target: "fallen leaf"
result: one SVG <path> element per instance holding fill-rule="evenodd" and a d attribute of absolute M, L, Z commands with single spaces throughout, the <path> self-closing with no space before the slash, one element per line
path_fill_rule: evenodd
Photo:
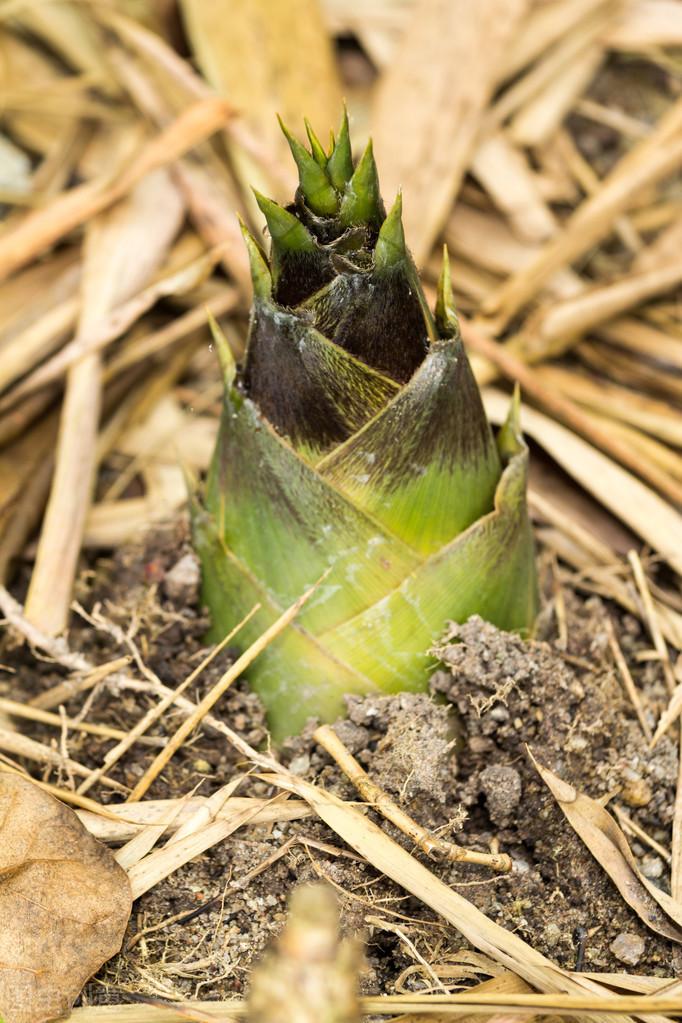
<path fill-rule="evenodd" d="M 682 942 L 682 906 L 670 896 L 649 882 L 639 871 L 624 834 L 615 821 L 600 803 L 579 792 L 571 785 L 537 762 L 529 750 L 530 758 L 572 827 L 613 882 L 626 902 L 649 928 L 673 941 Z"/>
<path fill-rule="evenodd" d="M 67 1014 L 87 979 L 120 948 L 132 905 L 131 888 L 126 874 L 106 848 L 91 837 L 72 811 L 28 780 L 4 772 L 0 776 L 0 1010 L 3 1023 L 37 1023 Z"/>

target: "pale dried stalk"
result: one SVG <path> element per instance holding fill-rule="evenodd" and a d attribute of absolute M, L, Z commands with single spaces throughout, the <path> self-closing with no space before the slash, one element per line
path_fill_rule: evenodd
<path fill-rule="evenodd" d="M 538 344 L 542 351 L 542 357 L 559 354 L 566 350 L 577 337 L 585 333 L 588 329 L 614 317 L 658 294 L 674 289 L 682 279 L 682 260 L 678 259 L 671 264 L 666 263 L 641 273 L 629 274 L 619 281 L 592 289 L 583 294 L 552 306 L 538 319 L 533 319 L 532 330 L 538 332 L 538 341 L 529 344 Z"/>
<path fill-rule="evenodd" d="M 90 355 L 69 371 L 61 415 L 55 469 L 50 498 L 44 518 L 37 553 L 26 602 L 26 616 L 35 624 L 49 633 L 58 634 L 66 626 L 73 582 L 94 481 L 96 439 L 100 413 L 101 391 L 101 359 L 99 355 Z"/>
<path fill-rule="evenodd" d="M 513 144 L 506 133 L 498 131 L 487 136 L 477 148 L 472 160 L 470 170 L 483 186 L 501 211 L 505 214 L 519 237 L 532 243 L 542 242 L 555 234 L 557 229 L 555 217 L 540 194 L 536 176 L 530 167 L 526 155 Z"/>
<path fill-rule="evenodd" d="M 30 720 L 69 730 L 79 731 L 112 739 L 124 739 L 128 733 L 112 727 L 75 719 L 41 710 L 36 707 L 6 698 L 0 698 L 0 710 L 14 717 Z M 155 737 L 147 737 L 142 741 L 147 745 L 157 746 L 163 743 L 163 739 Z"/>
<path fill-rule="evenodd" d="M 568 514 L 558 505 L 541 494 L 531 485 L 528 492 L 528 499 L 531 509 L 540 514 L 543 519 L 556 527 L 582 548 L 600 565 L 616 565 L 620 563 L 614 551 L 581 525 L 572 515 Z"/>
<path fill-rule="evenodd" d="M 397 827 L 434 861 L 465 862 L 487 866 L 501 872 L 509 872 L 512 868 L 512 861 L 507 854 L 482 853 L 460 847 L 451 842 L 435 837 L 415 821 L 370 778 L 329 725 L 322 725 L 313 734 L 314 740 L 326 750 L 366 801 L 384 817 Z"/>
<path fill-rule="evenodd" d="M 38 366 L 0 401 L 0 412 L 12 406 L 22 398 L 58 380 L 86 356 L 100 353 L 127 330 L 161 298 L 186 293 L 200 284 L 220 258 L 220 251 L 215 249 L 204 253 L 189 264 L 160 278 L 110 310 L 100 309 L 100 315 L 91 325 L 80 329 L 76 337 L 53 356 Z M 147 350 L 148 337 L 156 336 L 157 332 L 144 338 L 136 338 L 131 347 L 136 353 L 142 351 L 138 358 L 130 360 L 130 349 L 119 352 L 103 371 L 105 382 L 121 369 L 142 360 Z M 166 330 L 173 328 L 172 339 L 179 340 L 194 326 L 201 326 L 201 307 L 191 311 L 195 318 L 191 322 L 182 317 L 167 324 Z M 215 315 L 220 315 L 237 304 L 237 294 L 234 288 L 226 286 L 223 294 L 211 300 L 220 311 Z"/>
<path fill-rule="evenodd" d="M 616 995 L 609 991 L 604 995 L 573 997 L 554 994 L 494 993 L 484 994 L 478 990 L 491 982 L 485 982 L 470 990 L 446 996 L 409 994 L 362 997 L 360 1003 L 362 1013 L 368 1016 L 394 1016 L 403 1023 L 413 1017 L 421 1023 L 430 1020 L 441 1023 L 453 1018 L 464 1022 L 474 1015 L 490 1016 L 490 1023 L 501 1023 L 509 1017 L 526 1019 L 568 1017 L 588 1019 L 598 1012 L 600 1019 L 618 1020 L 619 1014 L 629 1013 L 637 1016 L 680 1012 L 680 994 L 666 997 L 665 991 L 659 994 Z M 73 1023 L 110 1023 L 113 1014 L 117 1023 L 217 1023 L 224 1019 L 244 1019 L 245 1004 L 240 998 L 221 1001 L 194 1001 L 177 1007 L 163 1003 L 148 1005 L 137 1004 L 76 1008 L 69 1017 Z M 611 974 L 594 975 L 611 980 Z"/>
<path fill-rule="evenodd" d="M 668 850 L 654 839 L 635 821 L 620 807 L 613 802 L 610 807 L 615 814 L 623 830 L 633 836 L 639 839 L 651 848 L 666 862 L 670 865 L 671 859 L 671 855 Z"/>
<path fill-rule="evenodd" d="M 676 691 L 676 683 L 666 644 L 661 632 L 647 580 L 638 553 L 632 549 L 628 554 L 628 559 L 631 565 L 637 588 L 643 603 L 650 633 L 658 656 L 661 661 L 667 686 L 672 696 Z M 671 896 L 678 901 L 682 901 L 682 723 L 678 730 L 678 750 L 679 764 L 672 830 L 671 867 Z M 657 728 L 655 739 L 659 736 Z"/>
<path fill-rule="evenodd" d="M 537 368 L 536 372 L 548 387 L 558 390 L 593 411 L 633 426 L 675 447 L 682 447 L 682 421 L 678 413 L 667 403 L 613 383 L 606 382 L 556 365 L 545 365 Z"/>
<path fill-rule="evenodd" d="M 173 807 L 180 806 L 179 813 L 167 827 L 167 831 L 171 834 L 185 823 L 196 811 L 208 802 L 207 797 L 193 797 L 168 800 L 145 800 L 137 804 L 128 803 L 107 807 L 104 818 L 99 812 L 100 805 L 82 796 L 84 804 L 89 804 L 78 815 L 85 827 L 102 842 L 117 843 L 129 841 L 148 825 L 158 824 Z M 248 809 L 255 811 L 250 823 L 257 824 L 269 824 L 297 820 L 311 816 L 312 811 L 305 802 L 298 800 L 275 801 L 268 799 L 249 797 L 232 797 L 224 803 L 216 817 L 231 817 L 235 812 Z"/>
<path fill-rule="evenodd" d="M 61 705 L 78 695 L 91 689 L 100 682 L 113 675 L 130 663 L 130 657 L 124 656 L 95 667 L 91 666 L 80 678 L 66 680 L 32 698 L 27 706 L 42 710 L 47 710 Z M 13 618 L 8 615 L 10 622 L 15 625 Z M 3 606 L 3 613 L 7 614 L 7 610 Z M 28 635 L 29 642 L 34 643 Z M 80 672 L 81 669 L 73 669 Z M 38 646 L 42 645 L 39 641 Z"/>
<path fill-rule="evenodd" d="M 0 749 L 15 755 L 57 768 L 65 768 L 73 774 L 82 777 L 87 777 L 92 773 L 90 769 L 69 757 L 64 756 L 48 746 L 19 733 L 0 728 Z M 126 793 L 128 788 L 120 783 L 106 777 L 101 777 L 102 784 L 109 788 L 122 793 Z"/>
<path fill-rule="evenodd" d="M 676 684 L 667 647 L 661 631 L 648 582 L 638 552 L 631 549 L 628 553 L 628 560 L 632 568 L 634 579 L 644 607 L 645 617 L 655 649 L 662 666 L 669 694 L 674 691 Z"/>
<path fill-rule="evenodd" d="M 40 630 L 25 618 L 21 605 L 12 597 L 4 586 L 0 585 L 0 608 L 8 623 L 18 632 L 26 638 L 31 645 L 42 651 L 69 670 L 89 674 L 98 670 L 84 655 L 71 651 L 63 637 L 50 636 Z M 142 681 L 122 672 L 115 672 L 110 675 L 109 684 L 135 692 L 153 693 L 157 695 L 176 697 L 175 690 L 159 682 L 151 681 Z M 223 722 L 208 713 L 204 718 L 204 724 L 235 743 L 235 735 Z M 197 705 L 183 695 L 177 698 L 177 706 L 180 712 L 186 715 L 195 711 Z"/>
<path fill-rule="evenodd" d="M 236 213 L 242 206 L 241 198 L 232 181 L 225 166 L 216 159 L 214 154 L 204 148 L 201 160 L 179 159 L 173 167 L 172 173 L 185 199 L 188 209 L 200 235 L 210 247 L 220 247 L 223 265 L 235 280 L 244 296 L 248 296 L 252 288 L 248 261 Z M 110 59 L 121 81 L 142 113 L 151 118 L 159 128 L 165 127 L 172 118 L 172 111 L 155 85 L 150 75 L 145 75 L 141 66 L 120 48 L 114 48 L 110 54 Z"/>
<path fill-rule="evenodd" d="M 254 818 L 257 812 L 255 808 L 248 808 L 236 812 L 227 818 L 214 820 L 196 832 L 191 833 L 176 843 L 170 844 L 152 852 L 130 869 L 128 875 L 134 899 L 138 898 L 183 865 L 223 840 Z"/>
<path fill-rule="evenodd" d="M 595 42 L 589 41 L 554 77 L 541 92 L 518 110 L 509 127 L 510 136 L 516 144 L 526 147 L 537 147 L 545 145 L 552 140 L 563 121 L 595 76 L 604 59 L 605 47 L 602 41 Z M 601 34 L 601 25 L 594 32 L 595 37 Z"/>
<path fill-rule="evenodd" d="M 227 286 L 214 297 L 209 298 L 206 303 L 188 311 L 157 330 L 135 339 L 134 343 L 126 346 L 114 355 L 104 370 L 104 379 L 106 383 L 129 367 L 135 365 L 142 360 L 159 354 L 187 337 L 194 331 L 206 326 L 208 313 L 217 318 L 233 311 L 240 302 L 239 293 L 233 287 Z"/>
<path fill-rule="evenodd" d="M 61 415 L 54 476 L 26 602 L 25 615 L 44 631 L 56 634 L 66 627 L 72 589 L 95 478 L 97 435 L 100 415 L 102 362 L 100 352 L 89 352 L 69 369 Z M 165 172 L 158 170 L 146 176 L 114 209 L 101 214 L 88 224 L 84 249 L 81 309 L 75 345 L 99 327 L 110 312 L 146 285 L 164 259 L 182 220 L 184 208 L 176 190 Z"/>
<path fill-rule="evenodd" d="M 20 776 L 33 783 L 39 788 L 65 803 L 78 807 L 83 812 L 89 814 L 94 818 L 106 820 L 110 823 L 118 823 L 116 816 L 106 807 L 87 797 L 83 797 L 72 791 L 47 782 L 37 780 L 24 771 L 7 763 L 0 761 L 0 769 Z"/>
<path fill-rule="evenodd" d="M 554 143 L 561 157 L 565 162 L 572 175 L 586 194 L 590 196 L 598 192 L 601 185 L 600 180 L 590 164 L 583 155 L 576 144 L 572 136 L 566 129 L 557 132 Z M 627 248 L 634 252 L 638 252 L 642 247 L 642 242 L 629 218 L 622 216 L 617 219 L 615 226 L 619 236 Z"/>
<path fill-rule="evenodd" d="M 523 29 L 514 40 L 505 62 L 505 78 L 511 78 L 541 55 L 590 15 L 604 5 L 605 0 L 558 0 L 548 5 L 539 4 L 533 7 L 524 22 Z"/>
<path fill-rule="evenodd" d="M 569 68 L 579 62 L 585 50 L 592 47 L 595 41 L 613 21 L 616 4 L 613 0 L 604 0 L 581 20 L 573 23 L 568 31 L 520 78 L 505 90 L 486 115 L 486 127 L 497 126 L 550 89 L 555 81 Z"/>

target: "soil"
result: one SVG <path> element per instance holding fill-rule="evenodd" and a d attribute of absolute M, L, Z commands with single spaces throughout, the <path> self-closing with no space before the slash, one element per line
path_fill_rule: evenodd
<path fill-rule="evenodd" d="M 677 768 L 677 750 L 666 737 L 651 752 L 617 678 L 609 650 L 605 621 L 610 617 L 652 720 L 667 700 L 658 665 L 636 659 L 650 645 L 638 621 L 596 597 L 585 597 L 565 588 L 566 638 L 559 640 L 551 601 L 545 602 L 536 639 L 527 643 L 476 618 L 461 626 L 450 626 L 435 652 L 430 694 L 348 699 L 348 717 L 336 725 L 339 736 L 368 772 L 420 825 L 476 850 L 501 849 L 513 858 L 512 874 L 492 875 L 490 869 L 466 864 L 428 866 L 493 919 L 566 968 L 682 976 L 682 950 L 645 928 L 577 837 L 538 776 L 526 752 L 592 797 L 608 796 L 656 841 L 669 848 Z M 344 930 L 366 934 L 368 962 L 361 982 L 366 994 L 433 989 L 436 980 L 447 988 L 461 984 L 463 939 L 425 907 L 349 852 L 319 820 L 308 819 L 240 831 L 181 869 L 136 902 L 124 949 L 85 988 L 81 1004 L 125 1003 L 137 994 L 174 999 L 216 999 L 244 994 L 251 965 L 283 925 L 288 895 L 296 884 L 322 876 L 339 891 Z M 130 651 L 115 630 L 125 630 L 147 668 L 171 686 L 185 678 L 206 652 L 201 641 L 208 623 L 202 611 L 184 522 L 150 535 L 144 546 L 129 546 L 81 580 L 78 598 L 88 613 L 99 612 L 98 626 L 76 616 L 69 642 L 97 663 Z M 183 795 L 195 788 L 208 795 L 235 775 L 240 757 L 218 736 L 201 730 L 174 758 L 147 795 L 154 798 Z M 66 676 L 60 668 L 8 643 L 0 653 L 0 692 L 25 701 Z M 280 758 L 296 773 L 352 800 L 358 796 L 327 754 L 312 740 L 313 724 L 279 750 Z M 215 712 L 254 746 L 266 744 L 264 708 L 242 680 L 223 699 Z M 139 719 L 151 697 L 119 691 L 105 681 L 91 695 L 87 719 L 126 729 Z M 109 775 L 129 788 L 140 777 L 157 750 L 137 745 Z M 88 766 L 98 767 L 111 742 L 71 732 L 68 753 Z M 642 872 L 663 889 L 668 885 L 668 864 L 641 841 L 630 842 Z M 225 669 L 229 650 L 209 666 L 189 695 L 199 698 Z M 54 745 L 54 730 L 16 722 L 23 732 Z M 247 777 L 238 794 L 272 795 L 263 782 Z M 170 715 L 151 734 L 165 736 L 178 724 Z M 105 788 L 89 793 L 106 803 L 122 797 Z M 82 711 L 83 695 L 65 706 L 68 714 Z M 408 839 L 377 818 L 393 837 L 409 848 Z"/>

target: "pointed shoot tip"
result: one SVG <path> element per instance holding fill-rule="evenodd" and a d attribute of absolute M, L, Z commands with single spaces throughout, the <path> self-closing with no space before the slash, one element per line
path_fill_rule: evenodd
<path fill-rule="evenodd" d="M 273 243 L 276 252 L 287 251 L 313 251 L 315 247 L 315 240 L 302 222 L 286 209 L 254 189 L 254 194 L 259 207 L 265 218 Z"/>
<path fill-rule="evenodd" d="M 300 187 L 306 202 L 312 212 L 320 216 L 333 216 L 338 210 L 338 196 L 327 174 L 326 168 L 320 165 L 316 159 L 293 135 L 286 127 L 280 117 L 280 125 L 287 141 L 298 170 Z M 323 153 L 321 145 L 319 150 Z"/>
<path fill-rule="evenodd" d="M 345 226 L 366 225 L 380 226 L 386 216 L 380 192 L 377 168 L 373 153 L 373 144 L 370 138 L 346 188 L 340 211 L 340 219 Z"/>
<path fill-rule="evenodd" d="M 375 249 L 375 268 L 380 269 L 394 266 L 408 259 L 402 220 L 402 195 L 399 190 L 393 205 L 390 210 L 380 229 Z"/>
<path fill-rule="evenodd" d="M 444 244 L 442 265 L 437 288 L 437 295 L 435 313 L 435 318 L 438 331 L 441 337 L 454 337 L 459 335 L 459 323 L 452 288 L 450 264 L 447 246 Z"/>

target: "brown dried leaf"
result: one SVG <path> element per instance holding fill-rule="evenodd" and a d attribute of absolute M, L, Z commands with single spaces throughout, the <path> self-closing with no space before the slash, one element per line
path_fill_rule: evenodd
<path fill-rule="evenodd" d="M 27 780 L 4 772 L 0 777 L 0 914 L 3 922 L 0 931 L 0 1017 L 7 1023 L 37 1023 L 67 1014 L 86 980 L 107 960 L 119 950 L 132 906 L 131 888 L 125 873 L 116 863 L 108 850 L 91 837 L 71 810 Z"/>
<path fill-rule="evenodd" d="M 532 762 L 559 805 L 571 826 L 609 876 L 626 902 L 649 928 L 673 941 L 682 942 L 682 905 L 647 880 L 639 871 L 624 834 L 615 821 L 600 803 L 583 794 L 538 763 L 529 751 Z"/>

